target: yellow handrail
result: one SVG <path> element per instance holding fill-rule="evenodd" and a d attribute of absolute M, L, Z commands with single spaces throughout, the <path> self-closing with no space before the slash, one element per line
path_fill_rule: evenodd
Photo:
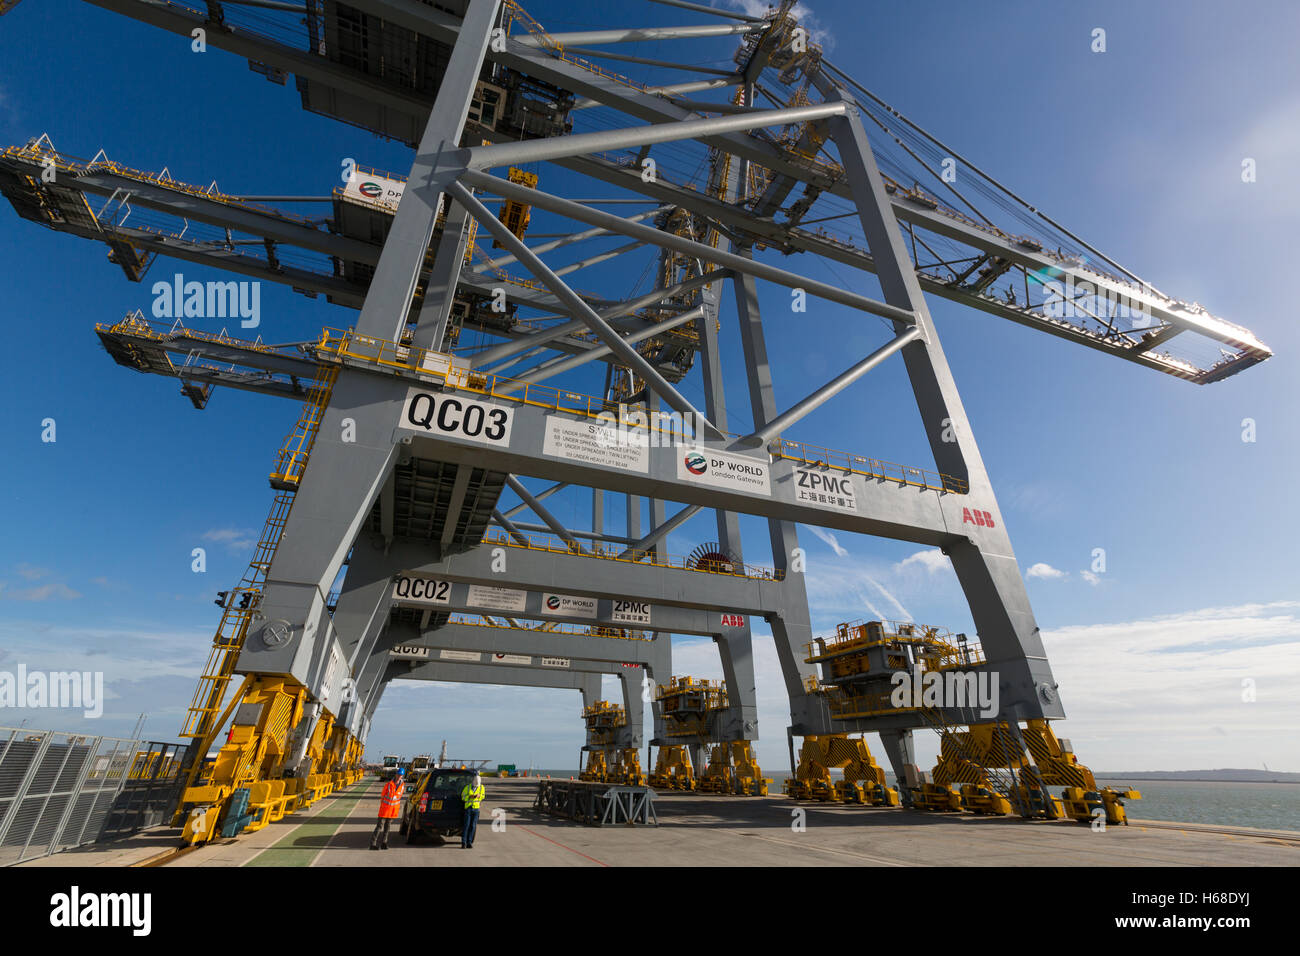
<path fill-rule="evenodd" d="M 326 328 L 315 346 L 316 354 L 344 357 L 405 373 L 415 372 L 441 378 L 449 385 L 488 396 L 584 417 L 597 418 L 614 410 L 606 400 L 550 386 L 523 382 L 488 373 L 453 366 L 444 371 L 435 371 L 428 359 L 432 356 L 445 357 L 443 353 L 398 345 L 390 340 L 356 335 L 352 332 Z M 812 465 L 822 465 L 904 485 L 957 494 L 968 493 L 967 481 L 934 471 L 836 451 L 786 439 L 777 439 L 769 448 L 773 456 Z M 627 424 L 628 428 L 644 428 L 647 433 L 674 434 L 672 428 Z"/>

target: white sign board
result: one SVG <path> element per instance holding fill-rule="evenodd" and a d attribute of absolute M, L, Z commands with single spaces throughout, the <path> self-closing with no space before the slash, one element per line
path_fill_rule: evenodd
<path fill-rule="evenodd" d="M 597 610 L 597 602 L 595 598 L 577 597 L 562 594 L 544 593 L 542 597 L 542 613 L 560 615 L 572 617 L 595 618 Z"/>
<path fill-rule="evenodd" d="M 434 437 L 450 437 L 501 447 L 509 446 L 514 412 L 512 407 L 473 398 L 463 393 L 450 394 L 411 387 L 398 423 L 399 428 Z"/>
<path fill-rule="evenodd" d="M 542 450 L 544 455 L 568 460 L 644 473 L 648 473 L 649 463 L 648 448 L 644 445 L 621 444 L 617 442 L 618 432 L 608 425 L 603 425 L 593 421 L 577 422 L 557 416 L 547 416 Z"/>
<path fill-rule="evenodd" d="M 527 591 L 488 586 L 471 585 L 468 590 L 468 604 L 473 607 L 507 611 L 521 612 L 525 610 Z"/>
<path fill-rule="evenodd" d="M 515 654 L 497 653 L 492 654 L 492 661 L 496 663 L 520 665 L 531 665 L 533 659 L 529 656 Z"/>
<path fill-rule="evenodd" d="M 449 604 L 451 586 L 450 582 L 424 578 L 408 577 L 400 574 L 394 583 L 393 600 L 409 603 L 443 605 Z"/>
<path fill-rule="evenodd" d="M 718 452 L 705 449 L 679 448 L 675 452 L 677 456 L 677 478 L 681 480 L 728 490 L 764 494 L 770 494 L 770 473 L 769 462 L 744 456 Z"/>
<path fill-rule="evenodd" d="M 440 658 L 444 660 L 480 663 L 482 662 L 482 656 L 479 652 L 445 649 L 440 651 Z"/>
<path fill-rule="evenodd" d="M 428 660 L 430 657 L 430 648 L 410 645 L 400 645 L 393 647 L 390 651 L 390 658 L 398 660 Z"/>
<path fill-rule="evenodd" d="M 651 607 L 650 603 L 615 599 L 612 606 L 611 620 L 616 622 L 647 625 L 651 623 Z"/>
<path fill-rule="evenodd" d="M 354 168 L 344 189 L 344 197 L 361 203 L 395 211 L 399 204 L 403 194 L 405 182 L 387 177 L 368 173 L 364 173 Z"/>
<path fill-rule="evenodd" d="M 571 666 L 571 660 L 567 658 L 553 657 L 541 657 L 540 662 L 541 666 L 550 667 L 567 668 Z"/>
<path fill-rule="evenodd" d="M 818 469 L 796 466 L 793 470 L 796 500 L 805 503 L 830 510 L 851 513 L 857 513 L 855 493 L 851 474 L 827 469 Z"/>

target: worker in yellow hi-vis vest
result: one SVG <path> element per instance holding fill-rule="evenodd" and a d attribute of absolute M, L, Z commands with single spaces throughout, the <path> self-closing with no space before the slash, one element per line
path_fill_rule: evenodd
<path fill-rule="evenodd" d="M 461 800 L 464 808 L 462 834 L 462 848 L 472 848 L 479 816 L 481 803 L 485 796 L 485 788 L 482 783 L 481 775 L 475 771 L 472 783 L 464 786 L 461 792 Z"/>

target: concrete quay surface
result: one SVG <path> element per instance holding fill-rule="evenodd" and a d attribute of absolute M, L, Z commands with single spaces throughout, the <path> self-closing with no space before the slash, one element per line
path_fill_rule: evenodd
<path fill-rule="evenodd" d="M 409 842 L 392 827 L 388 851 L 368 849 L 378 807 L 379 781 L 369 776 L 357 785 L 254 833 L 215 842 L 165 862 L 168 867 L 315 867 L 741 866 L 1251 866 L 1294 866 L 1300 863 L 1300 833 L 1136 820 L 1129 826 L 1096 831 L 1078 823 L 926 813 L 845 805 L 797 804 L 780 795 L 753 798 L 667 792 L 656 799 L 659 827 L 591 827 L 531 811 L 537 780 L 484 778 L 487 790 L 474 849 L 461 849 L 458 839 Z M 58 854 L 23 866 L 138 866 L 177 846 L 179 830 L 160 827 L 119 843 Z M 796 828 L 795 810 L 803 810 L 803 829 Z"/>

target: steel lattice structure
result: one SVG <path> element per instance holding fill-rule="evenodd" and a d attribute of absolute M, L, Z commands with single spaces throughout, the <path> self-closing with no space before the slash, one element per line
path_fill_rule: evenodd
<path fill-rule="evenodd" d="M 88 1 L 188 38 L 194 29 L 280 84 L 292 72 L 304 107 L 414 146 L 405 177 L 358 172 L 356 182 L 401 194 L 396 205 L 349 188 L 336 195 L 328 225 L 261 203 L 139 172 L 100 156 L 83 163 L 38 140 L 0 155 L 0 187 L 25 218 L 110 245 L 112 259 L 138 282 L 158 254 L 215 266 L 360 309 L 354 329 L 279 347 L 133 319 L 98 328 L 109 354 L 128 367 L 178 377 L 199 408 L 217 384 L 308 401 L 299 439 L 271 476 L 284 497 L 242 606 L 226 605 L 231 632 L 195 710 L 195 754 L 204 752 L 230 681 L 275 678 L 302 692 L 273 770 L 310 773 L 323 719 L 342 742 L 363 741 L 384 687 L 396 677 L 555 685 L 542 659 L 560 657 L 589 705 L 592 673 L 619 673 L 628 714 L 640 713 L 641 676 L 671 677 L 670 634 L 713 636 L 720 651 L 728 696 L 689 745 L 758 739 L 750 620 L 770 624 L 790 697 L 789 738 L 878 731 L 898 777 L 914 762 L 911 730 L 929 726 L 918 712 L 835 714 L 803 649 L 814 640 L 802 574 L 788 573 L 800 523 L 935 546 L 950 558 L 974 618 L 986 669 L 1000 676 L 1001 722 L 1061 719 L 1065 714 L 996 499 L 926 304 L 927 292 L 1197 384 L 1212 383 L 1270 357 L 1251 332 L 1157 291 L 979 170 L 831 64 L 791 15 L 789 1 L 760 18 L 672 0 L 653 2 L 712 17 L 708 25 L 549 33 L 511 0 L 372 0 L 190 5 L 156 0 Z M 757 283 L 772 283 L 884 320 L 890 335 L 789 409 L 777 407 Z M 903 361 L 934 458 L 933 471 L 805 446 L 794 439 L 799 422 L 894 355 Z M 576 290 L 564 277 L 639 250 L 655 250 L 653 287 L 619 300 Z M 753 430 L 730 434 L 718 316 L 733 302 Z M 665 537 L 703 509 L 716 514 L 716 543 L 685 562 L 665 554 Z M 873 274 L 878 299 L 779 265 L 794 254 Z M 517 172 L 554 168 L 587 177 L 605 193 L 598 201 L 555 196 Z M 392 648 L 413 645 L 441 652 L 517 654 L 527 665 L 402 660 Z M 737 514 L 767 519 L 773 567 L 747 565 Z M 646 447 L 596 449 L 582 434 L 632 415 Z M 591 527 L 567 528 L 543 502 L 579 490 L 590 496 Z M 734 68 L 701 67 L 694 45 L 737 38 Z M 531 245 L 522 240 L 529 210 L 541 210 L 568 230 Z M 650 38 L 672 45 L 676 62 L 622 54 L 619 44 Z M 625 534 L 605 532 L 606 495 L 628 497 Z M 265 709 L 243 705 L 233 723 L 270 736 Z M 561 265 L 570 246 L 601 239 L 622 243 Z M 697 408 L 677 387 L 699 365 L 704 404 Z M 624 62 L 653 67 L 653 86 L 618 75 Z M 639 718 L 618 731 L 620 747 L 643 745 Z M 460 346 L 469 330 L 493 340 L 472 353 Z M 946 159 L 969 171 L 959 187 L 943 174 Z M 503 512 L 497 501 L 508 488 L 522 503 Z M 599 369 L 585 395 L 572 384 Z M 658 706 L 653 738 L 666 740 Z M 641 533 L 643 498 L 652 524 Z"/>

